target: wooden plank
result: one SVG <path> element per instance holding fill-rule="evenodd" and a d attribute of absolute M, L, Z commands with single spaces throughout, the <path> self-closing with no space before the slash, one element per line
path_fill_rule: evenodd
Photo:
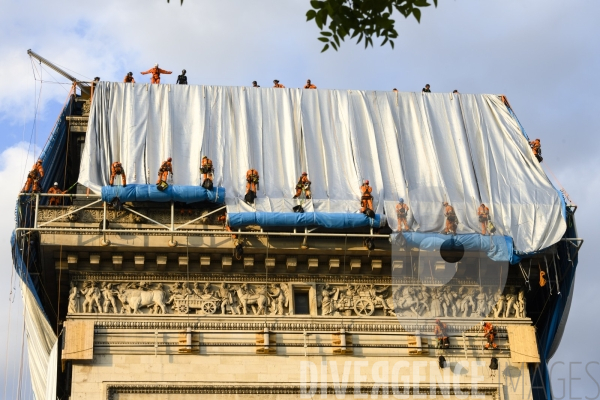
<path fill-rule="evenodd" d="M 535 333 L 535 329 L 533 326 L 521 325 L 507 325 L 507 331 L 511 354 L 511 361 L 517 363 L 539 363 L 540 360 Z"/>
<path fill-rule="evenodd" d="M 64 321 L 65 333 L 62 354 L 62 360 L 93 360 L 94 329 L 94 321 Z"/>

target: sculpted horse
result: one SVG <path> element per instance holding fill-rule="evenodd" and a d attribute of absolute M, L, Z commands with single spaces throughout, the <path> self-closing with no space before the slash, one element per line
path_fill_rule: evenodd
<path fill-rule="evenodd" d="M 420 316 L 418 310 L 416 309 L 420 309 L 419 299 L 414 295 L 414 291 L 411 287 L 406 287 L 402 289 L 401 294 L 397 292 L 394 297 L 395 309 L 396 313 L 406 310 L 410 309 L 416 316 Z"/>
<path fill-rule="evenodd" d="M 260 292 L 256 293 L 244 292 L 240 286 L 236 286 L 235 288 L 239 301 L 240 307 L 242 310 L 244 315 L 247 315 L 247 305 L 252 305 L 253 310 L 255 314 L 260 314 L 264 312 L 268 303 L 268 299 L 266 295 Z M 257 310 L 253 309 L 255 304 L 258 308 Z"/>
<path fill-rule="evenodd" d="M 165 298 L 165 294 L 162 290 L 156 289 L 147 291 L 139 289 L 121 289 L 118 293 L 118 297 L 123 305 L 123 309 L 127 309 L 127 311 L 134 314 L 136 313 L 140 313 L 140 307 L 149 307 L 153 306 L 153 312 L 158 313 L 159 309 L 162 314 L 166 314 Z"/>

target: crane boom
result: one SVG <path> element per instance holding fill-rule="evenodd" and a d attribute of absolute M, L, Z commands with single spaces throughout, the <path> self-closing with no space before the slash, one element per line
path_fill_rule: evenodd
<path fill-rule="evenodd" d="M 87 82 L 81 81 L 74 77 L 51 62 L 29 49 L 27 53 L 29 56 L 34 58 L 40 62 L 46 65 L 53 70 L 69 80 L 74 83 L 79 87 L 82 92 L 88 95 L 90 94 L 90 86 Z"/>

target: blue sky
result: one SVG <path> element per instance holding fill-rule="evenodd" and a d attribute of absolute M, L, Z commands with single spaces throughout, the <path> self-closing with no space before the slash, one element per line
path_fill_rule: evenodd
<path fill-rule="evenodd" d="M 339 52 L 321 53 L 317 27 L 304 21 L 309 1 L 245 0 L 186 2 L 182 8 L 177 1 L 156 0 L 108 1 L 97 3 L 66 0 L 58 3 L 35 0 L 0 0 L 0 70 L 4 71 L 0 83 L 0 178 L 6 186 L 5 192 L 16 194 L 20 187 L 22 172 L 29 167 L 21 140 L 30 141 L 40 83 L 35 81 L 26 51 L 30 48 L 43 56 L 86 77 L 120 81 L 129 70 L 140 83 L 150 79 L 139 74 L 157 62 L 174 74 L 162 78 L 172 84 L 181 69 L 187 69 L 190 83 L 241 86 L 255 80 L 268 87 L 275 78 L 288 87 L 300 87 L 308 77 L 320 88 L 418 91 L 429 82 L 434 92 L 505 93 L 530 137 L 542 139 L 545 168 L 552 170 L 578 205 L 577 217 L 580 235 L 586 239 L 580 258 L 573 308 L 562 344 L 553 361 L 600 361 L 600 349 L 593 345 L 591 333 L 600 331 L 596 282 L 600 280 L 593 253 L 600 245 L 596 228 L 600 221 L 593 202 L 600 194 L 599 166 L 600 116 L 597 97 L 600 87 L 599 23 L 600 3 L 596 0 L 569 2 L 542 0 L 439 0 L 439 8 L 425 10 L 421 23 L 397 16 L 399 36 L 395 50 L 378 46 L 368 49 L 346 41 Z M 67 86 L 46 82 L 41 85 L 40 112 L 37 119 L 37 146 L 42 146 L 65 99 Z M 11 270 L 8 241 L 12 219 L 11 195 L 5 201 L 0 240 L 5 243 L 0 282 L 9 282 Z M 566 384 L 573 398 L 597 395 L 597 386 L 577 364 L 573 369 L 582 380 Z M 0 351 L 5 352 L 6 332 L 0 329 Z M 588 370 L 600 382 L 600 367 L 591 365 Z M 59 76 L 43 72 L 44 81 Z M 2 319 L 7 317 L 7 310 L 0 312 Z"/>

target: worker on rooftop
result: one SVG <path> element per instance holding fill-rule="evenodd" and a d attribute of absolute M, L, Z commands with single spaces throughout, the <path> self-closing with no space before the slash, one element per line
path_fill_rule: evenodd
<path fill-rule="evenodd" d="M 429 84 L 426 84 L 424 88 L 422 90 L 423 93 L 431 93 L 430 86 Z"/>
<path fill-rule="evenodd" d="M 67 190 L 63 191 L 59 188 L 58 183 L 59 182 L 54 182 L 54 185 L 48 189 L 48 194 L 63 194 L 67 193 Z M 52 206 L 57 206 L 61 204 L 63 198 L 61 197 L 54 197 L 54 196 L 49 198 L 49 205 Z"/>
<path fill-rule="evenodd" d="M 276 88 L 285 88 L 285 86 L 284 85 L 279 83 L 279 79 L 278 81 L 277 79 L 273 81 L 274 85 L 273 87 Z"/>
<path fill-rule="evenodd" d="M 393 88 L 393 92 L 398 92 L 397 88 Z"/>
<path fill-rule="evenodd" d="M 126 76 L 124 77 L 123 82 L 126 83 L 135 83 L 135 78 L 134 80 L 133 74 L 132 72 L 128 72 Z"/>
<path fill-rule="evenodd" d="M 180 84 L 187 85 L 188 83 L 185 69 L 183 69 L 181 75 L 178 75 L 177 79 L 176 84 Z"/>
<path fill-rule="evenodd" d="M 310 79 L 308 79 L 305 86 L 304 85 L 304 89 L 317 89 L 316 85 L 312 84 Z"/>
<path fill-rule="evenodd" d="M 156 63 L 153 68 L 149 69 L 148 71 L 142 72 L 141 71 L 141 75 L 152 74 L 151 81 L 152 84 L 160 84 L 160 75 L 163 74 L 170 74 L 173 72 L 160 69 L 158 63 Z"/>
<path fill-rule="evenodd" d="M 116 176 L 117 175 L 121 175 L 122 182 L 122 186 L 126 188 L 126 177 L 122 164 L 118 161 L 116 161 L 111 164 L 111 174 L 109 182 L 109 185 L 112 186 L 114 185 L 114 180 Z"/>
<path fill-rule="evenodd" d="M 27 193 L 32 185 L 32 192 L 36 193 L 40 191 L 39 181 L 44 177 L 44 170 L 42 164 L 42 160 L 40 157 L 37 161 L 32 168 L 27 177 L 26 183 L 22 191 Z"/>
<path fill-rule="evenodd" d="M 252 87 L 255 88 L 260 88 L 260 85 L 257 84 L 257 81 L 252 81 Z"/>
<path fill-rule="evenodd" d="M 456 88 L 453 92 L 453 94 L 459 94 L 459 92 Z"/>

